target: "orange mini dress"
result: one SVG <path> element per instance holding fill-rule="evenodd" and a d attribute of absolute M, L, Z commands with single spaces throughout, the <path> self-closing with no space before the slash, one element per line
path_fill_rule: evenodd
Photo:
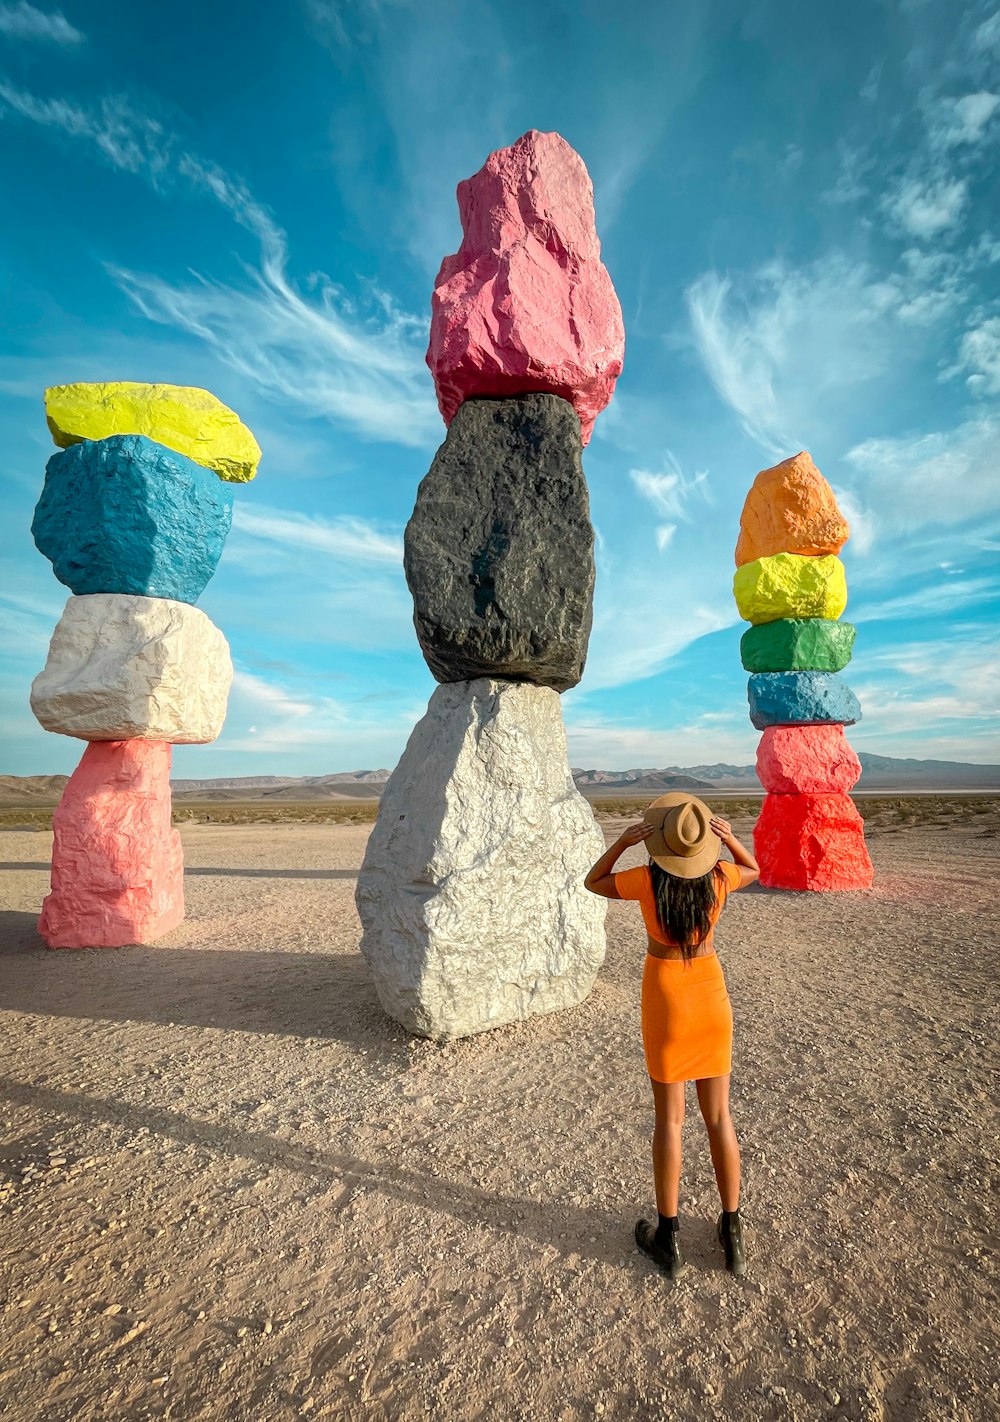
<path fill-rule="evenodd" d="M 733 1026 L 732 1010 L 722 968 L 714 948 L 714 928 L 730 892 L 740 888 L 741 876 L 738 866 L 721 860 L 713 869 L 717 902 L 712 914 L 712 930 L 693 958 L 660 958 L 648 952 L 643 977 L 641 1003 L 642 1040 L 648 1074 L 653 1081 L 664 1084 L 728 1075 L 731 1071 Z M 615 874 L 614 881 L 620 899 L 639 902 L 648 935 L 655 942 L 674 949 L 680 946 L 665 936 L 659 922 L 650 870 L 646 865 Z"/>

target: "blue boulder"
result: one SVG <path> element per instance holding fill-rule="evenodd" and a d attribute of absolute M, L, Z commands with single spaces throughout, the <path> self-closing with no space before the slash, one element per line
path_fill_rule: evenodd
<path fill-rule="evenodd" d="M 762 730 L 775 725 L 819 724 L 853 724 L 861 718 L 861 710 L 856 696 L 836 674 L 811 671 L 796 672 L 758 673 L 749 676 L 748 693 L 751 721 L 756 728 Z"/>
<path fill-rule="evenodd" d="M 210 469 L 142 435 L 117 435 L 96 441 L 83 441 L 57 453 L 47 463 L 43 492 L 35 510 L 31 533 L 40 552 L 52 562 L 56 577 L 77 595 L 108 593 L 143 595 L 194 604 L 216 570 L 232 522 L 233 488 Z"/>

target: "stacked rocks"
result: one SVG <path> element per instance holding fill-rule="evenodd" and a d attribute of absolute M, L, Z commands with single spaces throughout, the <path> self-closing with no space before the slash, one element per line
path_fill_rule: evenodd
<path fill-rule="evenodd" d="M 580 453 L 623 365 L 624 333 L 618 300 L 600 256 L 589 176 L 580 158 L 559 135 L 530 131 L 457 188 L 464 238 L 458 254 L 445 258 L 435 286 L 428 360 L 449 432 L 422 482 L 404 540 L 404 562 L 419 643 L 439 687 L 388 783 L 358 881 L 357 903 L 364 930 L 362 945 L 384 1009 L 414 1033 L 442 1040 L 577 1004 L 587 996 L 604 956 L 604 902 L 583 890 L 582 880 L 605 842 L 570 774 L 559 695 L 582 677 L 592 616 L 594 538 Z"/>
<path fill-rule="evenodd" d="M 38 929 L 50 947 L 112 947 L 155 940 L 183 919 L 183 863 L 179 838 L 171 823 L 171 744 L 211 742 L 221 731 L 233 669 L 225 637 L 194 604 L 216 569 L 232 520 L 233 482 L 252 479 L 261 453 L 250 432 L 229 409 L 206 391 L 165 385 L 82 383 L 46 390 L 47 421 L 61 452 L 51 457 L 31 529 L 36 543 L 71 594 L 51 641 L 46 666 L 33 682 L 30 705 L 44 729 L 90 742 L 55 811 L 51 890 L 43 907 Z"/>
<path fill-rule="evenodd" d="M 733 590 L 741 616 L 753 624 L 740 641 L 743 667 L 751 673 L 748 686 L 751 720 L 763 733 L 757 755 L 757 772 L 767 794 L 753 836 L 764 886 L 801 890 L 846 890 L 869 887 L 874 873 L 864 840 L 863 822 L 848 793 L 862 773 L 859 760 L 846 741 L 843 728 L 861 718 L 857 699 L 838 675 L 850 660 L 856 628 L 839 620 L 847 603 L 846 578 L 838 555 L 850 533 L 831 488 L 805 451 L 757 475 L 743 508 Z"/>

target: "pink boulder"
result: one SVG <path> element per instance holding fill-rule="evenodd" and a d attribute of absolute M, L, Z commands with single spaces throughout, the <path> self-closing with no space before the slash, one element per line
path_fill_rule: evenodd
<path fill-rule="evenodd" d="M 771 726 L 764 730 L 757 752 L 757 774 L 765 791 L 787 794 L 823 794 L 846 793 L 857 783 L 862 771 L 860 761 L 846 739 L 842 724 L 811 724 Z"/>
<path fill-rule="evenodd" d="M 560 135 L 531 130 L 510 147 L 493 152 L 479 172 L 458 185 L 457 193 L 464 238 L 457 254 L 444 258 L 433 292 L 430 342 L 427 355 L 444 421 L 449 424 L 463 401 L 470 397 L 507 397 L 530 392 L 552 392 L 572 403 L 580 419 L 583 445 L 588 442 L 597 415 L 608 404 L 623 365 L 624 329 L 619 301 L 602 259 L 595 224 L 592 184 L 582 159 Z"/>
<path fill-rule="evenodd" d="M 53 819 L 54 838 L 50 894 L 46 897 L 37 930 L 51 948 L 119 947 L 127 944 L 152 942 L 178 925 L 184 917 L 182 849 L 178 832 L 172 828 L 170 782 L 171 746 L 165 742 L 134 740 L 89 743 L 77 768 L 69 780 Z"/>
<path fill-rule="evenodd" d="M 771 888 L 818 891 L 857 890 L 872 886 L 873 868 L 864 839 L 863 819 L 847 794 L 767 794 L 754 830 L 754 848 L 761 870 L 760 884 Z"/>

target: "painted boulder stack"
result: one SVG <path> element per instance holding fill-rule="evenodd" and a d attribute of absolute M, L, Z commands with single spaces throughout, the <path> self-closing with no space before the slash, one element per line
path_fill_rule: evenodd
<path fill-rule="evenodd" d="M 217 567 L 232 522 L 233 484 L 253 478 L 261 454 L 252 435 L 233 412 L 204 390 L 127 382 L 60 386 L 46 391 L 46 417 L 60 451 L 50 459 L 32 526 L 35 543 L 71 593 L 31 692 L 31 707 L 44 729 L 90 742 L 55 812 L 51 891 L 44 904 L 38 929 L 50 947 L 112 947 L 154 941 L 183 919 L 183 864 L 179 837 L 171 824 L 171 745 L 211 742 L 221 731 L 233 671 L 226 639 L 195 604 Z"/>
<path fill-rule="evenodd" d="M 404 541 L 404 568 L 414 604 L 414 626 L 424 657 L 439 685 L 388 783 L 359 877 L 356 898 L 364 932 L 361 945 L 385 1010 L 413 1033 L 438 1039 L 464 1036 L 582 1002 L 590 990 L 605 953 L 603 901 L 583 890 L 583 878 L 605 842 L 570 773 L 559 695 L 582 677 L 592 619 L 594 539 L 581 454 L 595 419 L 611 397 L 625 349 L 621 310 L 599 251 L 590 181 L 581 159 L 559 135 L 531 132 L 498 153 L 457 189 L 464 236 L 459 253 L 445 259 L 435 285 L 428 356 L 448 433 L 420 487 Z"/>
<path fill-rule="evenodd" d="M 860 704 L 839 674 L 849 662 L 855 638 L 855 627 L 839 620 L 847 604 L 846 578 L 839 554 L 850 533 L 831 488 L 805 451 L 757 475 L 741 515 L 734 593 L 741 616 L 752 624 L 741 640 L 742 665 L 750 673 L 748 691 L 751 721 L 763 732 L 757 755 L 757 772 L 766 795 L 753 837 L 764 886 L 797 890 L 849 890 L 870 887 L 873 875 L 861 818 L 849 794 L 862 772 L 859 760 L 847 742 L 843 729 L 861 718 Z"/>

